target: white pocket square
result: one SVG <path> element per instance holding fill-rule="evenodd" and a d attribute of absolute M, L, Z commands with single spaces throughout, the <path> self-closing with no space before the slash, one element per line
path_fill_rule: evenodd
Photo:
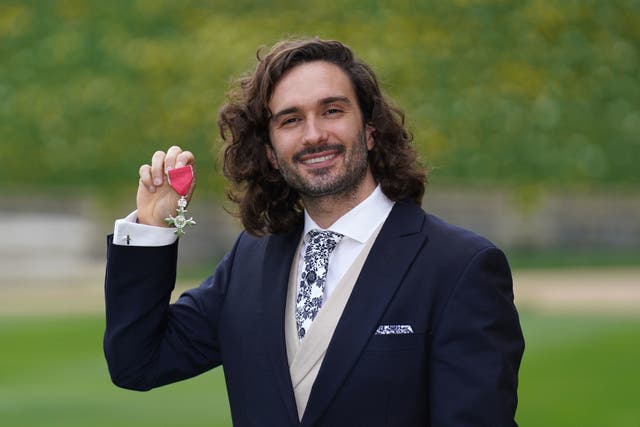
<path fill-rule="evenodd" d="M 380 335 L 401 334 L 410 334 L 415 333 L 410 325 L 381 325 L 376 329 L 375 335 Z"/>

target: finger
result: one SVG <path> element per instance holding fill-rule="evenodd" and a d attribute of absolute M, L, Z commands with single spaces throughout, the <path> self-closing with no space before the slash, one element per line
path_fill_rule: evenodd
<path fill-rule="evenodd" d="M 182 149 L 178 146 L 171 146 L 167 151 L 166 157 L 164 161 L 165 165 L 165 172 L 176 167 L 176 161 L 177 157 L 182 151 Z"/>
<path fill-rule="evenodd" d="M 152 157 L 151 173 L 153 180 L 153 185 L 158 186 L 162 185 L 164 177 L 165 166 L 166 162 L 166 154 L 162 151 L 156 151 Z"/>
<path fill-rule="evenodd" d="M 175 168 L 182 167 L 195 162 L 195 156 L 189 151 L 183 151 L 177 155 L 175 164 Z"/>
<path fill-rule="evenodd" d="M 151 172 L 151 166 L 147 164 L 143 164 L 145 165 L 140 166 L 139 170 L 140 184 L 146 188 L 153 193 L 155 192 L 155 187 L 153 183 L 153 178 Z"/>

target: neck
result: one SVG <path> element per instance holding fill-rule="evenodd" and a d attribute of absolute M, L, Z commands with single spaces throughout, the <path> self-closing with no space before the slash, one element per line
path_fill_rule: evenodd
<path fill-rule="evenodd" d="M 309 215 L 318 225 L 324 229 L 328 228 L 340 218 L 368 197 L 375 189 L 377 185 L 372 176 L 370 179 L 366 179 L 356 188 L 344 193 L 327 195 L 319 197 L 302 197 L 302 200 Z"/>

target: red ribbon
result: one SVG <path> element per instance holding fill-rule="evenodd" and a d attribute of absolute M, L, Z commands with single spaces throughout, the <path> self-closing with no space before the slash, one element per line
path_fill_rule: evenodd
<path fill-rule="evenodd" d="M 168 181 L 170 185 L 178 194 L 182 196 L 186 196 L 189 190 L 194 177 L 193 173 L 193 169 L 191 165 L 186 166 L 172 169 L 167 172 L 168 176 Z"/>

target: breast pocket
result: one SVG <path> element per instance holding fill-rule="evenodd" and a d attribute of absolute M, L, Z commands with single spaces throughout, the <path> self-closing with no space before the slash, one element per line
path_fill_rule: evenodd
<path fill-rule="evenodd" d="M 386 352 L 409 351 L 417 351 L 426 349 L 425 333 L 410 333 L 408 334 L 396 334 L 374 335 L 370 339 L 365 351 L 370 352 Z"/>
<path fill-rule="evenodd" d="M 377 413 L 378 425 L 393 426 L 415 425 L 415 421 L 423 418 L 427 399 L 429 346 L 428 335 L 424 333 L 413 333 L 411 334 L 392 334 L 371 336 L 349 379 L 344 386 L 345 395 L 352 396 L 359 401 L 376 403 L 368 406 L 367 410 L 371 411 L 371 405 Z"/>

